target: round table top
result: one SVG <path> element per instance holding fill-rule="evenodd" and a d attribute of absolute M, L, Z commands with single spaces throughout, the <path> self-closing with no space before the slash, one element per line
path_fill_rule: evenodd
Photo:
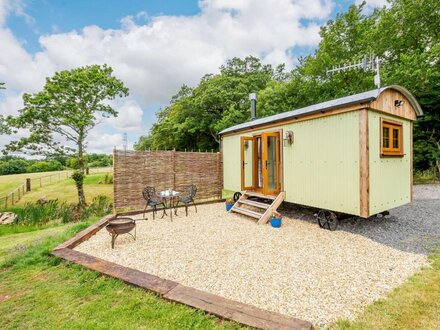
<path fill-rule="evenodd" d="M 166 198 L 170 198 L 179 196 L 182 193 L 175 191 L 171 191 L 171 194 L 170 191 L 166 190 L 167 191 L 161 191 L 159 195 L 161 197 Z"/>

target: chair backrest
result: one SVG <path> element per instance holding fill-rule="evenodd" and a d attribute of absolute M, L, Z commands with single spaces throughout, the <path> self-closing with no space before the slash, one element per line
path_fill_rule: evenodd
<path fill-rule="evenodd" d="M 187 192 L 189 197 L 194 198 L 197 192 L 197 189 L 196 185 L 193 184 L 188 187 Z"/>
<path fill-rule="evenodd" d="M 155 196 L 156 192 L 154 187 L 149 186 L 145 188 L 144 188 L 142 192 L 142 194 L 145 200 L 148 201 L 153 200 L 151 199 Z"/>

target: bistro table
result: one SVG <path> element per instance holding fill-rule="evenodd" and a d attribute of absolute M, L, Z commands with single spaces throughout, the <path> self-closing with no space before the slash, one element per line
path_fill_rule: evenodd
<path fill-rule="evenodd" d="M 174 208 L 175 215 L 177 215 L 177 211 L 175 207 L 174 206 L 176 198 L 182 193 L 175 191 L 174 191 L 170 189 L 169 190 L 161 191 L 159 194 L 159 196 L 165 199 L 165 202 L 168 207 L 170 214 L 171 221 L 172 221 L 173 213 L 172 207 L 173 208 Z M 168 203 L 167 205 L 167 201 L 168 199 Z"/>

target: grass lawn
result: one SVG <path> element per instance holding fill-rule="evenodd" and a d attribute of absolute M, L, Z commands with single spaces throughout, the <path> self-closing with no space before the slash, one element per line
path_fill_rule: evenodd
<path fill-rule="evenodd" d="M 43 229 L 37 230 L 38 227 L 31 227 L 28 232 L 16 233 L 11 234 L 7 232 L 10 230 L 12 232 L 21 230 L 19 228 L 26 229 L 28 228 L 25 226 L 18 226 L 14 225 L 12 226 L 4 226 L 0 227 L 0 264 L 4 262 L 8 258 L 19 253 L 28 247 L 34 245 L 43 241 L 48 237 L 55 236 L 60 233 L 66 230 L 70 225 L 66 225 Z M 4 227 L 9 230 L 5 231 L 2 227 Z M 11 227 L 11 229 L 7 228 Z"/>
<path fill-rule="evenodd" d="M 34 202 L 43 197 L 50 199 L 57 199 L 62 202 L 63 201 L 71 203 L 77 203 L 77 192 L 74 181 L 70 178 L 41 188 L 37 187 L 23 197 L 15 206 L 22 206 L 27 203 Z M 105 195 L 111 197 L 113 196 L 113 184 L 99 184 L 99 181 L 103 178 L 105 174 L 91 174 L 86 176 L 84 182 L 84 188 L 87 202 L 91 202 L 93 198 L 98 195 Z"/>
<path fill-rule="evenodd" d="M 67 171 L 55 171 L 51 172 L 28 173 L 19 174 L 7 175 L 0 175 L 0 197 L 10 193 L 13 190 L 25 182 L 26 178 L 30 178 L 32 179 L 50 175 L 53 175 Z"/>
<path fill-rule="evenodd" d="M 440 329 L 440 248 L 430 258 L 432 262 L 432 268 L 426 268 L 413 276 L 401 286 L 392 291 L 387 297 L 372 304 L 354 321 L 341 320 L 332 328 L 340 330 L 381 329 L 391 329 L 395 330 L 412 329 Z"/>
<path fill-rule="evenodd" d="M 67 170 L 63 171 L 40 172 L 36 173 L 26 173 L 10 175 L 0 175 L 0 197 L 8 194 L 19 186 L 25 182 L 26 178 L 34 179 L 31 182 L 33 186 L 32 189 L 39 187 L 39 181 L 35 179 L 41 177 L 54 176 L 54 181 L 58 180 L 57 174 L 61 173 L 61 178 L 63 179 L 66 177 L 64 173 L 68 172 L 70 174 L 73 170 Z M 111 172 L 113 168 L 110 167 L 106 168 L 91 168 L 89 173 L 93 174 L 95 172 L 100 172 L 101 174 L 106 171 Z M 50 182 L 48 178 L 43 179 L 42 183 L 47 186 Z"/>
<path fill-rule="evenodd" d="M 55 237 L 43 238 L 44 241 L 14 256 L 0 267 L 0 329 L 23 328 L 54 329 L 190 329 L 240 329 L 240 325 L 230 322 L 223 322 L 214 317 L 206 315 L 200 311 L 181 305 L 168 302 L 148 292 L 129 286 L 118 280 L 109 278 L 57 258 L 49 256 L 51 249 L 92 223 L 88 222 L 75 225 L 69 228 L 53 228 L 61 231 Z M 11 246 L 22 243 L 22 233 L 2 236 Z"/>

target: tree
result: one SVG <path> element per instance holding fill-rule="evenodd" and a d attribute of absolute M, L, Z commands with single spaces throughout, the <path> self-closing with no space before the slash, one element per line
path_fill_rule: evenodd
<path fill-rule="evenodd" d="M 85 199 L 83 185 L 83 180 L 85 165 L 84 159 L 87 137 L 90 130 L 96 126 L 102 118 L 118 116 L 117 111 L 112 108 L 107 101 L 128 95 L 128 90 L 121 81 L 112 75 L 113 69 L 106 65 L 92 65 L 75 69 L 58 72 L 52 77 L 46 79 L 46 83 L 41 92 L 33 94 L 23 94 L 24 107 L 16 117 L 10 116 L 5 119 L 9 129 L 16 132 L 19 128 L 29 130 L 29 136 L 10 142 L 5 148 L 4 152 L 22 151 L 33 154 L 75 154 L 77 159 L 79 172 L 73 176 L 77 185 L 79 206 L 85 206 Z M 60 142 L 62 137 L 70 144 L 64 145 Z"/>
<path fill-rule="evenodd" d="M 219 145 L 218 136 L 219 131 L 229 126 L 243 122 L 250 118 L 250 105 L 248 97 L 249 93 L 261 91 L 273 79 L 286 79 L 283 66 L 278 67 L 275 72 L 270 65 L 263 65 L 259 59 L 255 57 L 249 56 L 244 59 L 234 58 L 228 61 L 225 65 L 221 66 L 219 74 L 208 74 L 203 77 L 197 87 L 193 88 L 183 85 L 178 93 L 172 97 L 170 105 L 160 111 L 157 115 L 158 121 L 153 125 L 149 135 L 141 138 L 136 145 L 137 149 L 174 149 L 182 150 L 186 149 L 217 150 Z"/>

